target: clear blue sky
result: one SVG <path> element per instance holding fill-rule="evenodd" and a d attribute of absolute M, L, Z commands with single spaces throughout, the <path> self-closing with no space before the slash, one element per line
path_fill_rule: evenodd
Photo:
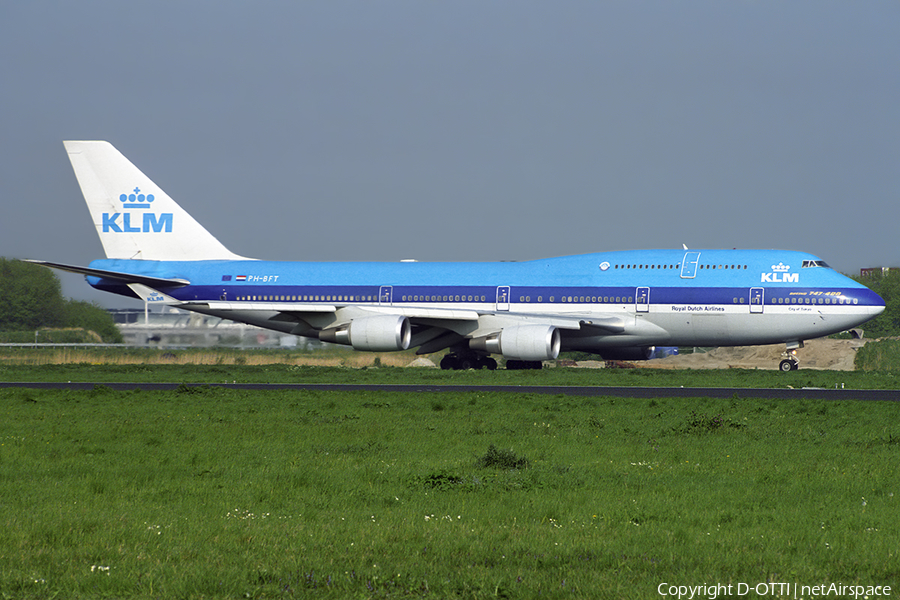
<path fill-rule="evenodd" d="M 900 265 L 897 233 L 900 214 L 900 7 L 898 1 L 836 2 L 821 1 L 423 2 L 37 1 L 0 3 L 0 255 L 84 264 L 103 255 L 61 143 L 65 139 L 108 139 L 235 252 L 273 260 L 520 260 L 616 249 L 702 247 L 780 248 L 810 251 L 846 273 L 874 265 Z M 123 307 L 128 302 L 91 290 L 78 275 L 61 275 L 66 295 Z"/>

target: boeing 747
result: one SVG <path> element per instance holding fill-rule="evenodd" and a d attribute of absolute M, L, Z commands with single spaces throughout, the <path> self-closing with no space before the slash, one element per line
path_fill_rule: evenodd
<path fill-rule="evenodd" d="M 292 334 L 350 346 L 361 351 L 395 351 L 416 348 L 419 355 L 448 350 L 440 365 L 446 369 L 497 368 L 496 354 L 503 357 L 507 368 L 534 368 L 568 350 L 588 351 L 607 359 L 648 359 L 654 346 L 725 346 L 785 343 L 787 351 L 801 347 L 806 340 L 848 330 L 880 314 L 886 306 L 881 297 L 807 253 L 776 250 L 644 250 L 605 252 L 512 263 L 328 262 L 272 262 L 235 255 L 109 143 L 102 141 L 69 141 L 64 144 L 107 257 L 83 266 L 35 260 L 37 264 L 82 274 L 95 289 Z M 781 370 L 797 369 L 797 359 L 791 355 L 780 363 Z"/>

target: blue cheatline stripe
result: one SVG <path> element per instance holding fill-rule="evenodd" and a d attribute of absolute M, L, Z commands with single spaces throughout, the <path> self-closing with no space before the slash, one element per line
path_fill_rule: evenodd
<path fill-rule="evenodd" d="M 378 302 L 381 286 L 304 286 L 282 285 L 229 285 L 216 286 L 195 286 L 169 291 L 170 295 L 180 300 L 189 301 L 220 300 L 224 296 L 228 301 L 311 302 L 351 303 L 362 302 Z M 635 287 L 512 287 L 508 300 L 510 304 L 561 304 L 566 303 L 619 304 L 635 302 Z M 442 302 L 497 302 L 497 286 L 391 286 L 392 304 Z M 649 305 L 713 304 L 718 305 L 750 304 L 750 287 L 718 288 L 650 287 Z M 838 304 L 856 301 L 863 304 L 878 303 L 866 288 L 779 288 L 763 288 L 764 304 Z"/>

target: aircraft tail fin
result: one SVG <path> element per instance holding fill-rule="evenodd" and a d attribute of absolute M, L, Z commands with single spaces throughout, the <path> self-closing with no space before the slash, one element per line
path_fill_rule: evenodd
<path fill-rule="evenodd" d="M 166 260 L 246 260 L 246 258 L 232 253 L 160 188 L 109 143 L 104 141 L 66 141 L 64 144 L 107 257 L 121 259 Z"/>

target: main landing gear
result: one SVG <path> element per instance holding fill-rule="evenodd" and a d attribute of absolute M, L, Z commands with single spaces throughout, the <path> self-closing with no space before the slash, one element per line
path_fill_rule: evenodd
<path fill-rule="evenodd" d="M 465 370 L 472 369 L 479 370 L 483 368 L 490 370 L 495 370 L 498 366 L 496 360 L 489 356 L 472 352 L 459 352 L 445 355 L 441 361 L 440 366 L 442 370 Z"/>
<path fill-rule="evenodd" d="M 803 342 L 788 342 L 786 350 L 782 355 L 783 359 L 779 364 L 779 370 L 784 372 L 798 370 L 799 368 L 799 360 L 797 356 L 797 350 L 803 347 Z"/>
<path fill-rule="evenodd" d="M 464 352 L 460 353 L 453 353 L 445 355 L 440 364 L 441 369 L 446 370 L 464 370 L 473 369 L 478 370 L 485 368 L 492 371 L 496 369 L 498 365 L 496 360 L 489 356 L 472 352 Z M 506 362 L 506 370 L 519 370 L 542 369 L 544 364 L 540 361 L 532 361 L 509 359 Z"/>
<path fill-rule="evenodd" d="M 498 368 L 498 362 L 487 353 L 473 350 L 465 344 L 458 344 L 449 348 L 449 352 L 441 359 L 440 368 L 444 370 L 465 370 L 472 369 L 479 370 L 485 368 L 492 371 Z M 535 361 L 511 359 L 507 359 L 505 365 L 506 370 L 543 369 L 543 361 Z"/>

